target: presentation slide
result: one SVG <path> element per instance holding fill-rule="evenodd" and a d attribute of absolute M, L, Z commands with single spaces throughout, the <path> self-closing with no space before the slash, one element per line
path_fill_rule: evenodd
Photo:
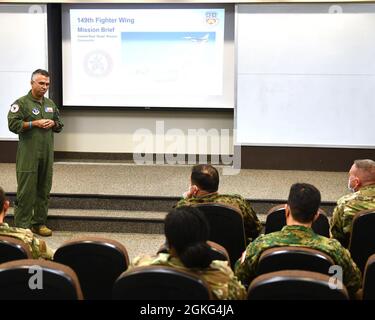
<path fill-rule="evenodd" d="M 225 31 L 225 8 L 161 9 L 90 9 L 69 7 L 63 15 L 63 31 L 63 94 L 63 104 L 67 106 L 117 106 L 136 107 L 233 108 L 233 89 L 224 78 L 226 72 L 224 63 Z"/>

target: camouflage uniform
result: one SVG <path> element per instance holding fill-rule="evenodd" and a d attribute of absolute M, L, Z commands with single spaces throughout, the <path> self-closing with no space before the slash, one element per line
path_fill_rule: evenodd
<path fill-rule="evenodd" d="M 172 267 L 181 270 L 193 273 L 203 278 L 208 284 L 212 292 L 215 299 L 224 300 L 241 300 L 246 298 L 246 292 L 244 286 L 237 280 L 227 262 L 214 260 L 208 268 L 199 270 L 200 269 L 190 269 L 185 267 L 179 259 L 171 256 L 167 253 L 161 253 L 156 256 L 150 256 L 138 257 L 134 259 L 128 270 L 136 267 L 154 265 L 160 265 Z"/>
<path fill-rule="evenodd" d="M 356 213 L 362 210 L 375 209 L 375 185 L 370 185 L 361 188 L 357 192 L 346 195 L 342 197 L 337 201 L 337 205 L 334 210 L 333 215 L 331 221 L 331 236 L 339 241 L 343 246 L 347 247 L 349 243 L 352 221 Z"/>
<path fill-rule="evenodd" d="M 258 237 L 260 233 L 262 226 L 255 212 L 247 201 L 239 195 L 228 195 L 215 193 L 211 193 L 200 197 L 194 197 L 185 199 L 181 199 L 177 204 L 176 207 L 189 206 L 197 204 L 208 203 L 219 203 L 225 205 L 231 206 L 239 209 L 243 216 L 245 234 L 249 242 Z"/>
<path fill-rule="evenodd" d="M 0 236 L 7 236 L 22 240 L 26 244 L 28 245 L 34 259 L 43 258 L 48 260 L 52 260 L 54 252 L 48 247 L 44 241 L 35 237 L 31 230 L 27 229 L 13 227 L 9 227 L 8 223 L 0 223 Z"/>
<path fill-rule="evenodd" d="M 235 273 L 240 281 L 247 285 L 257 276 L 256 271 L 259 259 L 263 251 L 270 248 L 284 246 L 294 246 L 312 248 L 324 252 L 332 258 L 336 264 L 341 266 L 343 270 L 343 283 L 351 294 L 355 293 L 361 286 L 361 275 L 360 271 L 351 258 L 348 250 L 342 247 L 337 240 L 328 238 L 315 234 L 312 229 L 304 226 L 292 225 L 294 226 L 286 226 L 280 231 L 260 236 L 248 246 L 245 252 L 245 257 L 242 257 L 236 264 L 235 269 Z"/>

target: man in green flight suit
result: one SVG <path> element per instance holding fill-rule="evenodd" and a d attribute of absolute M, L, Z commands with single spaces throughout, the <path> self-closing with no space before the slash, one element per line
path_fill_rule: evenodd
<path fill-rule="evenodd" d="M 17 198 L 15 204 L 15 227 L 30 228 L 33 232 L 43 236 L 49 236 L 53 233 L 46 225 L 50 192 L 52 184 L 53 162 L 53 146 L 54 132 L 59 132 L 63 129 L 63 124 L 59 116 L 59 110 L 52 100 L 44 97 L 50 85 L 50 77 L 48 72 L 39 68 L 31 74 L 31 89 L 28 94 L 20 98 L 13 103 L 8 114 L 8 122 L 9 130 L 19 135 L 19 139 L 16 164 L 17 180 Z"/>

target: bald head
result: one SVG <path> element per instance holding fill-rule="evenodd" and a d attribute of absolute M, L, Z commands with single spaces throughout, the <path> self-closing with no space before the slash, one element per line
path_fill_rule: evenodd
<path fill-rule="evenodd" d="M 364 159 L 362 160 L 356 160 L 355 159 L 354 164 L 357 169 L 358 175 L 361 180 L 362 184 L 371 184 L 375 183 L 375 161 L 374 161 L 370 159 Z"/>
<path fill-rule="evenodd" d="M 356 191 L 361 187 L 369 185 L 375 184 L 375 161 L 374 161 L 370 159 L 361 159 L 359 160 L 355 160 L 349 172 L 349 183 L 350 183 L 354 184 L 352 186 L 355 190 Z"/>

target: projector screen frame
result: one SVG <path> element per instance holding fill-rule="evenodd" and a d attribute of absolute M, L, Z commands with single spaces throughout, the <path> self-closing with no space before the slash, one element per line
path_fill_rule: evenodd
<path fill-rule="evenodd" d="M 54 19 L 55 24 L 51 24 L 54 41 L 49 42 L 49 51 L 54 53 L 54 58 L 49 65 L 52 70 L 56 70 L 55 74 L 59 75 L 57 81 L 51 78 L 51 98 L 55 99 L 62 109 L 69 110 L 149 110 L 172 112 L 170 111 L 184 112 L 188 111 L 199 112 L 217 111 L 234 113 L 235 105 L 235 94 L 236 90 L 235 85 L 235 38 L 235 4 L 222 3 L 216 3 L 212 4 L 208 3 L 186 3 L 180 4 L 172 3 L 120 4 L 116 3 L 106 4 L 100 4 L 96 3 L 86 4 L 78 3 L 80 4 L 65 3 L 67 4 L 52 4 L 48 5 L 50 14 L 59 15 L 59 26 L 56 26 L 56 19 Z M 146 9 L 204 9 L 208 8 L 217 9 L 225 9 L 225 18 L 224 41 L 231 46 L 229 58 L 228 48 L 224 54 L 224 61 L 226 66 L 230 68 L 230 76 L 233 78 L 231 91 L 232 103 L 232 107 L 201 107 L 157 106 L 146 105 L 142 106 L 122 105 L 124 106 L 76 105 L 65 105 L 63 99 L 63 54 L 62 50 L 63 32 L 62 28 L 63 11 L 72 8 L 76 9 L 93 8 L 93 7 L 107 9 L 137 9 L 141 8 Z M 55 55 L 58 50 L 59 54 Z M 223 79 L 226 77 L 224 73 Z M 56 88 L 59 84 L 60 88 Z M 224 70 L 222 72 L 229 72 Z"/>

